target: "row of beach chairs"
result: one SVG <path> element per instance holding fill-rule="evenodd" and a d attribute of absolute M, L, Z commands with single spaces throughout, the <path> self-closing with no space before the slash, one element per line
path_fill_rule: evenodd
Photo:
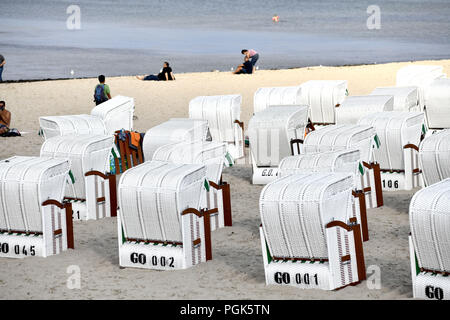
<path fill-rule="evenodd" d="M 247 127 L 254 183 L 265 184 L 259 202 L 261 221 L 260 232 L 266 283 L 333 290 L 356 284 L 366 279 L 363 242 L 369 240 L 366 209 L 383 206 L 383 191 L 425 187 L 413 197 L 410 210 L 414 296 L 443 299 L 450 293 L 446 247 L 449 222 L 444 216 L 449 213 L 446 201 L 450 186 L 450 173 L 446 167 L 450 154 L 448 142 L 450 123 L 450 95 L 446 90 L 449 81 L 439 67 L 411 66 L 400 70 L 397 75 L 397 87 L 377 88 L 368 96 L 348 97 L 347 82 L 314 80 L 296 87 L 259 88 L 254 97 L 254 114 Z M 222 170 L 244 156 L 244 125 L 240 119 L 241 95 L 196 97 L 189 104 L 189 118 L 173 118 L 148 130 L 143 138 L 141 155 L 132 160 L 133 165 L 123 169 L 116 189 L 116 176 L 110 172 L 111 154 L 121 157 L 115 146 L 115 135 L 121 130 L 132 131 L 134 104 L 133 98 L 118 96 L 94 108 L 90 115 L 40 117 L 40 126 L 45 139 L 39 157 L 15 157 L 0 161 L 0 257 L 48 256 L 74 247 L 72 220 L 98 219 L 117 215 L 120 266 L 165 270 L 185 269 L 212 258 L 211 231 L 232 225 L 230 185 L 222 180 Z"/>

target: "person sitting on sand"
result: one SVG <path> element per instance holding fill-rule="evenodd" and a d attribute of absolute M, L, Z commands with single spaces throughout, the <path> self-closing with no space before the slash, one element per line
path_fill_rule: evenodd
<path fill-rule="evenodd" d="M 248 49 L 244 49 L 240 51 L 242 52 L 241 53 L 246 56 L 245 57 L 249 58 L 252 64 L 253 68 L 252 74 L 253 73 L 255 72 L 255 67 L 257 60 L 258 62 L 259 57 L 259 53 L 257 52 L 253 49 L 247 50 Z"/>
<path fill-rule="evenodd" d="M 0 101 L 0 134 L 3 134 L 9 131 L 9 128 L 11 120 L 11 114 L 8 110 L 4 109 L 6 108 L 6 104 L 5 101 Z"/>
<path fill-rule="evenodd" d="M 105 83 L 105 76 L 101 74 L 98 78 L 99 83 L 96 87 L 94 93 L 94 102 L 98 105 L 110 99 L 111 99 L 111 94 L 109 86 Z"/>
<path fill-rule="evenodd" d="M 175 80 L 175 78 L 171 67 L 170 67 L 168 62 L 164 62 L 163 67 L 163 68 L 159 74 L 157 75 L 140 76 L 136 76 L 137 79 L 142 80 L 164 81 L 168 81 Z"/>
<path fill-rule="evenodd" d="M 253 72 L 253 66 L 249 58 L 246 56 L 244 59 L 244 63 L 238 66 L 234 72 L 232 73 L 235 74 L 252 74 Z"/>

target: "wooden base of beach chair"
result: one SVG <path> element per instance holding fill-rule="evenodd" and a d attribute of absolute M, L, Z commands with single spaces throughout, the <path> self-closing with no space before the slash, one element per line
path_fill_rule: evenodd
<path fill-rule="evenodd" d="M 96 220 L 108 217 L 113 217 L 117 215 L 117 199 L 116 176 L 109 174 L 104 174 L 98 171 L 90 171 L 85 174 L 86 199 L 72 198 L 66 197 L 64 201 L 71 202 L 72 206 L 72 214 L 73 220 Z"/>
<path fill-rule="evenodd" d="M 366 274 L 360 227 L 360 225 L 353 223 L 357 220 L 353 218 L 351 224 L 348 225 L 339 221 L 330 222 L 326 227 L 326 231 L 329 259 L 317 260 L 304 259 L 300 258 L 296 259 L 284 259 L 271 256 L 261 226 L 260 232 L 266 282 L 267 285 L 285 285 L 292 286 L 303 289 L 311 289 L 334 290 L 340 289 L 350 285 L 355 285 L 366 279 Z"/>
<path fill-rule="evenodd" d="M 119 252 L 119 263 L 121 267 L 130 267 L 160 270 L 175 270 L 186 269 L 195 265 L 212 259 L 211 232 L 211 215 L 217 213 L 218 209 L 200 211 L 192 208 L 185 209 L 181 215 L 183 242 L 173 242 L 153 240 L 129 239 L 123 237 L 122 226 L 119 214 L 118 218 Z"/>
<path fill-rule="evenodd" d="M 369 210 L 369 208 L 375 208 L 383 206 L 383 198 L 381 176 L 381 172 L 380 167 L 378 163 L 367 163 L 363 161 L 362 163 L 364 167 L 364 174 L 361 179 L 361 183 L 362 189 L 365 195 L 366 206 Z"/>
<path fill-rule="evenodd" d="M 230 185 L 226 182 L 222 181 L 219 185 L 209 180 L 210 187 L 212 187 L 207 194 L 208 199 L 207 200 L 208 208 L 217 208 L 218 212 L 215 214 L 211 214 L 211 231 L 221 228 L 225 227 L 232 226 L 231 198 L 230 193 Z"/>
<path fill-rule="evenodd" d="M 418 156 L 419 148 L 415 145 L 409 144 L 404 146 L 404 152 L 405 170 L 381 170 L 381 180 L 383 192 L 384 191 L 412 190 L 414 188 L 423 186 L 422 176 L 422 172 L 419 166 L 419 160 Z"/>
<path fill-rule="evenodd" d="M 430 270 L 421 269 L 418 265 L 411 235 L 409 236 L 410 258 L 412 279 L 413 295 L 414 298 L 433 300 L 450 300 L 450 275 Z"/>
<path fill-rule="evenodd" d="M 62 204 L 58 201 L 49 199 L 45 201 L 42 205 L 44 213 L 43 220 L 43 232 L 25 232 L 17 230 L 0 230 L 0 257 L 17 258 L 22 258 L 35 256 L 44 257 L 61 253 L 69 248 L 74 249 L 73 229 L 72 222 L 70 218 L 71 212 L 71 203 L 66 203 Z"/>

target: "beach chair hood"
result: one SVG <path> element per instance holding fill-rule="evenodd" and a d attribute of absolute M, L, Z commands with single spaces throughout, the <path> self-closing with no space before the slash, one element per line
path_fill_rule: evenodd
<path fill-rule="evenodd" d="M 103 120 L 105 125 L 107 134 L 114 134 L 115 131 L 122 129 L 128 130 L 128 131 L 133 129 L 133 118 L 135 106 L 134 103 L 134 99 L 129 97 L 118 95 L 98 105 L 92 109 L 91 114 L 93 116 L 95 116 Z"/>
<path fill-rule="evenodd" d="M 419 155 L 420 165 L 423 175 L 424 182 L 426 186 L 431 185 L 447 178 L 450 178 L 450 129 L 446 129 L 438 132 L 424 139 L 420 145 Z"/>
<path fill-rule="evenodd" d="M 256 162 L 256 166 L 278 166 L 279 162 L 285 157 L 291 155 L 291 147 L 290 143 L 291 139 L 303 139 L 305 134 L 305 129 L 307 124 L 308 110 L 308 106 L 272 106 L 255 114 L 249 122 L 248 131 L 251 152 Z"/>
<path fill-rule="evenodd" d="M 255 92 L 254 97 L 254 112 L 255 114 L 273 105 L 301 105 L 301 86 L 290 86 L 288 87 L 268 87 L 260 88 Z"/>
<path fill-rule="evenodd" d="M 0 231 L 43 232 L 43 225 L 43 209 L 42 205 L 44 201 L 51 199 L 62 202 L 70 165 L 69 159 L 54 159 L 46 157 L 30 157 L 17 156 L 0 161 Z"/>
<path fill-rule="evenodd" d="M 40 154 L 44 157 L 51 157 L 61 159 L 70 159 L 71 165 L 71 171 L 73 178 L 73 183 L 67 186 L 65 195 L 69 198 L 86 199 L 85 180 L 85 173 L 92 171 L 98 171 L 104 174 L 109 166 L 109 157 L 113 147 L 114 139 L 113 135 L 81 135 L 79 136 L 58 136 L 45 140 L 41 148 Z"/>
<path fill-rule="evenodd" d="M 389 95 L 369 95 L 365 96 L 353 96 L 347 97 L 341 105 L 341 106 L 336 109 L 336 124 L 357 124 L 358 120 L 367 115 L 372 114 L 377 112 L 388 111 L 393 111 L 393 106 L 394 100 L 393 96 Z"/>
<path fill-rule="evenodd" d="M 432 82 L 427 89 L 425 95 L 425 100 L 426 112 L 428 127 L 432 129 L 445 129 L 450 128 L 450 79 L 447 78 L 443 79 L 439 79 Z"/>
<path fill-rule="evenodd" d="M 308 105 L 310 109 L 310 118 L 313 123 L 319 124 L 324 123 L 328 124 L 335 123 L 335 108 L 343 102 L 347 94 L 347 80 L 311 80 L 301 84 L 301 98 L 300 103 L 304 105 Z"/>
<path fill-rule="evenodd" d="M 390 95 L 394 97 L 393 106 L 393 111 L 421 111 L 418 91 L 418 87 L 414 86 L 410 86 L 408 87 L 379 87 L 373 90 L 369 95 Z"/>
<path fill-rule="evenodd" d="M 350 214 L 352 206 L 351 192 L 353 185 L 353 179 L 351 175 L 338 173 L 307 173 L 290 175 L 278 179 L 265 186 L 260 195 L 260 212 L 263 230 L 271 256 L 278 258 L 326 259 L 328 254 L 325 228 L 326 224 L 334 220 L 346 221 Z"/>
<path fill-rule="evenodd" d="M 183 142 L 205 141 L 208 133 L 208 126 L 206 120 L 183 118 L 173 118 L 169 120 L 149 129 L 144 136 L 143 147 L 144 159 L 147 161 L 153 159 L 153 154 L 159 147 L 176 142 Z"/>
<path fill-rule="evenodd" d="M 374 127 L 380 142 L 379 148 L 375 149 L 375 157 L 380 164 L 381 169 L 388 170 L 405 170 L 405 165 L 404 146 L 411 144 L 419 146 L 421 140 L 421 136 L 423 132 L 424 116 L 423 112 L 406 112 L 395 111 L 391 112 L 381 112 L 368 115 L 359 120 L 359 124 Z"/>
<path fill-rule="evenodd" d="M 191 100 L 189 104 L 189 117 L 192 119 L 200 119 L 207 120 L 210 133 L 213 141 L 226 142 L 235 142 L 234 124 L 236 120 L 240 121 L 241 105 L 242 98 L 241 95 L 222 95 L 220 96 L 200 96 Z"/>
<path fill-rule="evenodd" d="M 176 164 L 158 161 L 148 161 L 126 171 L 121 177 L 118 189 L 119 211 L 125 237 L 129 239 L 160 241 L 182 242 L 181 212 L 188 208 L 199 208 L 201 190 L 204 186 L 206 174 L 206 169 L 204 165 L 182 164 Z"/>

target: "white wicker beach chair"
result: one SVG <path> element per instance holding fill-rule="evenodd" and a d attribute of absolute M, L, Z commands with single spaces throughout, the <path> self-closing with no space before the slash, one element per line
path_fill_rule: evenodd
<path fill-rule="evenodd" d="M 418 156 L 419 146 L 424 129 L 424 114 L 421 112 L 406 112 L 395 111 L 391 112 L 383 112 L 371 114 L 364 117 L 359 120 L 359 125 L 365 125 L 372 126 L 376 131 L 380 141 L 380 147 L 374 151 L 376 160 L 380 164 L 381 174 L 381 178 L 383 190 L 391 191 L 400 190 L 410 190 L 421 185 L 421 179 Z"/>
<path fill-rule="evenodd" d="M 354 184 L 352 194 L 354 198 L 353 210 L 358 221 L 361 225 L 363 240 L 365 241 L 369 240 L 367 221 L 367 215 L 365 199 L 361 183 L 363 174 L 364 173 L 360 159 L 360 155 L 359 150 L 355 149 L 348 149 L 350 150 L 330 151 L 289 156 L 283 159 L 279 166 L 278 177 L 283 177 L 292 174 L 320 172 L 337 172 L 351 174 L 354 179 Z"/>
<path fill-rule="evenodd" d="M 414 297 L 418 298 L 440 300 L 450 300 L 450 214 L 450 179 L 446 179 L 442 181 L 427 187 L 415 193 L 411 201 L 409 211 L 411 234 L 409 238 L 413 293 Z"/>
<path fill-rule="evenodd" d="M 360 227 L 353 216 L 352 203 L 353 176 L 343 173 L 310 173 L 308 174 L 294 174 L 279 178 L 265 186 L 261 192 L 259 205 L 262 224 L 260 228 L 261 242 L 266 280 L 266 284 L 289 285 L 304 289 L 314 289 L 333 290 L 356 284 L 366 279 L 364 257 Z"/>
<path fill-rule="evenodd" d="M 238 159 L 244 157 L 244 124 L 240 121 L 241 105 L 242 98 L 241 95 L 221 95 L 219 96 L 200 96 L 191 100 L 189 104 L 189 117 L 193 119 L 200 119 L 207 120 L 210 133 L 213 141 L 228 143 L 227 144 L 228 151 L 234 159 Z"/>
<path fill-rule="evenodd" d="M 421 142 L 419 150 L 419 161 L 425 187 L 431 185 L 445 179 L 450 178 L 450 129 L 445 130 L 442 130 L 426 138 Z"/>
<path fill-rule="evenodd" d="M 231 159 L 227 155 L 227 146 L 225 143 L 202 141 L 197 142 L 181 142 L 165 145 L 158 148 L 153 155 L 153 160 L 166 161 L 178 164 L 203 164 L 206 168 L 206 177 L 209 182 L 209 189 L 204 189 L 201 199 L 201 208 L 218 209 L 217 214 L 211 214 L 211 232 L 219 228 L 232 225 L 230 187 L 228 183 L 222 180 L 222 172 L 225 162 L 228 167 L 232 165 Z"/>
<path fill-rule="evenodd" d="M 300 86 L 289 86 L 287 87 L 268 87 L 260 88 L 255 92 L 254 97 L 254 114 L 264 110 L 270 106 L 275 105 L 283 105 L 287 106 L 294 105 L 301 105 L 301 90 Z"/>
<path fill-rule="evenodd" d="M 122 96 L 116 96 L 111 99 L 93 108 L 90 115 L 83 114 L 79 115 L 45 116 L 39 118 L 40 126 L 43 136 L 46 139 L 56 136 L 89 134 L 93 135 L 106 134 L 114 134 L 115 131 L 120 129 L 131 130 L 133 126 L 134 102 L 133 98 Z"/>
<path fill-rule="evenodd" d="M 450 79 L 444 78 L 433 81 L 427 88 L 425 95 L 425 109 L 427 120 L 427 124 L 430 129 L 445 129 L 450 128 Z"/>
<path fill-rule="evenodd" d="M 19 258 L 30 256 L 36 256 L 45 257 L 59 253 L 73 247 L 73 234 L 70 204 L 62 203 L 66 181 L 69 172 L 70 164 L 67 159 L 56 159 L 41 157 L 25 157 L 18 156 L 0 161 L 0 257 Z"/>
<path fill-rule="evenodd" d="M 367 95 L 365 96 L 351 96 L 346 98 L 339 108 L 336 109 L 336 124 L 357 124 L 359 119 L 367 115 L 372 114 L 378 112 L 389 111 L 393 111 L 394 98 L 390 95 Z"/>
<path fill-rule="evenodd" d="M 347 95 L 347 80 L 311 80 L 301 84 L 301 97 L 300 104 L 309 106 L 310 115 L 310 119 L 314 125 L 327 125 L 335 123 L 335 108 L 339 106 L 345 99 Z"/>
<path fill-rule="evenodd" d="M 253 171 L 253 184 L 264 184 L 276 178 L 279 163 L 284 157 L 295 154 L 295 151 L 300 154 L 301 149 L 300 145 L 303 141 L 305 135 L 308 118 L 308 106 L 272 106 L 255 114 L 250 120 L 248 128 L 248 132 L 250 145 L 250 154 Z M 297 148 L 294 148 L 294 143 L 297 143 Z"/>
<path fill-rule="evenodd" d="M 85 220 L 96 219 L 113 216 L 116 216 L 117 208 L 115 175 L 108 174 L 109 164 L 109 157 L 114 141 L 113 135 L 73 135 L 71 136 L 58 136 L 45 140 L 41 148 L 40 156 L 64 159 L 70 159 L 71 165 L 71 171 L 73 182 L 67 186 L 65 193 L 65 200 L 72 202 L 73 215 L 73 219 L 78 220 Z"/>
<path fill-rule="evenodd" d="M 410 66 L 403 67 L 397 71 L 396 80 L 396 86 L 400 87 L 407 86 L 414 86 L 418 87 L 419 95 L 419 102 L 422 109 L 425 102 L 425 94 L 429 86 L 434 80 L 446 77 L 445 76 L 442 66 L 428 65 L 408 65 Z"/>
<path fill-rule="evenodd" d="M 201 190 L 204 186 L 206 178 L 206 169 L 204 165 L 187 165 L 156 161 L 148 161 L 126 171 L 121 177 L 118 190 L 119 208 L 118 224 L 119 244 L 119 260 L 121 266 L 165 270 L 185 269 L 204 261 L 211 259 L 210 214 L 218 211 L 200 209 Z"/>
<path fill-rule="evenodd" d="M 422 111 L 420 104 L 418 87 L 414 86 L 410 86 L 408 87 L 379 87 L 373 90 L 369 95 L 378 95 L 393 96 L 393 111 L 405 111 L 418 112 Z"/>
<path fill-rule="evenodd" d="M 144 136 L 143 146 L 144 160 L 147 161 L 153 159 L 153 154 L 159 147 L 176 142 L 183 142 L 206 141 L 208 134 L 208 125 L 206 120 L 202 120 L 185 118 L 172 118 L 167 121 L 149 129 Z"/>
<path fill-rule="evenodd" d="M 380 168 L 379 164 L 375 162 L 374 155 L 374 149 L 379 147 L 379 140 L 374 129 L 370 126 L 354 125 L 330 125 L 318 129 L 309 133 L 306 137 L 303 146 L 303 154 L 331 151 L 336 151 L 352 149 L 358 149 L 360 153 L 360 158 L 364 168 L 364 173 L 360 184 L 365 195 L 365 199 L 367 208 L 371 208 L 378 207 L 383 205 L 383 200 L 380 173 Z"/>

